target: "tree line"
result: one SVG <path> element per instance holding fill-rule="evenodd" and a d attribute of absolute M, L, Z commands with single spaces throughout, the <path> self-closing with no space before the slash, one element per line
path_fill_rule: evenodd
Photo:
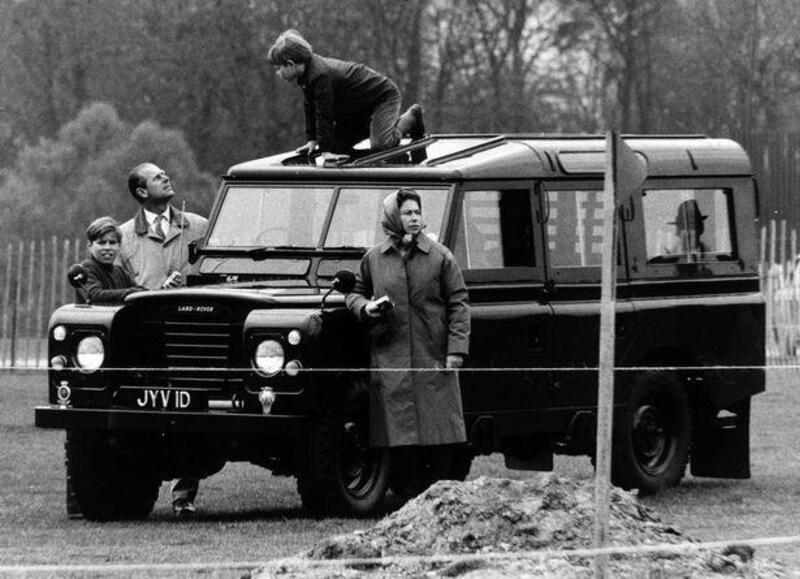
<path fill-rule="evenodd" d="M 321 54 L 362 62 L 396 80 L 407 104 L 421 102 L 431 132 L 597 132 L 612 128 L 628 133 L 705 133 L 722 136 L 797 129 L 800 80 L 800 4 L 795 0 L 299 0 L 24 0 L 0 0 L 0 217 L 4 236 L 46 229 L 46 233 L 73 235 L 92 217 L 105 212 L 125 219 L 136 207 L 124 188 L 128 169 L 141 159 L 152 159 L 175 175 L 176 187 L 196 211 L 208 210 L 216 176 L 234 163 L 299 146 L 304 140 L 300 91 L 280 81 L 265 61 L 266 50 L 280 31 L 297 27 Z"/>

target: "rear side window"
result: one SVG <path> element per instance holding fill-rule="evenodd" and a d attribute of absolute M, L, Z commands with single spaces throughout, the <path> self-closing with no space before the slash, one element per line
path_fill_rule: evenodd
<path fill-rule="evenodd" d="M 533 242 L 533 232 L 530 191 L 526 189 L 516 190 L 479 190 L 465 191 L 462 209 L 457 220 L 453 250 L 456 260 L 463 269 L 499 269 L 509 267 L 532 267 L 536 266 Z"/>
<path fill-rule="evenodd" d="M 546 225 L 548 252 L 552 266 L 562 268 L 602 266 L 603 218 L 603 190 L 551 190 L 547 193 L 549 200 L 549 215 Z"/>
<path fill-rule="evenodd" d="M 730 211 L 730 193 L 723 189 L 654 189 L 643 191 L 643 207 L 648 261 L 655 263 L 721 261 L 733 259 L 733 244 Z"/>

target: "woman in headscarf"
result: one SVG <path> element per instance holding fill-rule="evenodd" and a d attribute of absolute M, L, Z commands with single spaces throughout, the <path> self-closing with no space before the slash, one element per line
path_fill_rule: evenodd
<path fill-rule="evenodd" d="M 384 198 L 382 224 L 387 239 L 367 252 L 361 261 L 354 291 L 347 296 L 347 306 L 358 318 L 372 323 L 371 336 L 370 446 L 403 447 L 453 445 L 466 440 L 458 377 L 453 370 L 461 367 L 469 347 L 470 319 L 468 296 L 461 272 L 449 249 L 428 237 L 423 231 L 422 206 L 420 195 L 412 189 L 402 189 Z M 380 299 L 387 297 L 390 307 L 382 306 Z"/>

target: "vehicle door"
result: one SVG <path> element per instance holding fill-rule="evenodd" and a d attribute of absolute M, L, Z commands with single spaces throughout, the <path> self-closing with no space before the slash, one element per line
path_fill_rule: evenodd
<path fill-rule="evenodd" d="M 467 282 L 472 308 L 472 328 L 469 367 L 461 374 L 462 394 L 466 417 L 481 415 L 502 415 L 501 428 L 526 428 L 534 424 L 532 417 L 546 399 L 546 375 L 538 369 L 547 365 L 550 343 L 548 336 L 552 311 L 545 301 L 545 276 L 540 226 L 541 214 L 537 190 L 532 182 L 512 183 L 470 183 L 457 192 L 451 224 L 451 246 Z"/>
<path fill-rule="evenodd" d="M 550 365 L 558 370 L 552 373 L 547 404 L 553 408 L 566 408 L 592 406 L 597 404 L 597 367 L 598 363 L 604 204 L 603 182 L 599 180 L 542 182 L 542 197 L 546 220 L 544 226 L 547 271 L 549 288 L 548 299 L 554 313 Z M 625 253 L 626 223 L 635 208 L 623 208 L 623 219 L 618 218 L 617 301 L 616 343 L 623 341 L 633 312 L 630 300 L 626 299 L 627 261 Z"/>

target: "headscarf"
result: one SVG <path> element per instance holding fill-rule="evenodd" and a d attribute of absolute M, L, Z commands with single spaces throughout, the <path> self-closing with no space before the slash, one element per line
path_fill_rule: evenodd
<path fill-rule="evenodd" d="M 414 240 L 415 235 L 405 232 L 400 215 L 400 209 L 397 198 L 399 193 L 404 190 L 401 189 L 388 195 L 383 201 L 383 215 L 381 219 L 381 224 L 385 234 L 396 242 L 403 248 L 407 248 L 411 246 Z M 426 225 L 421 218 L 420 227 L 420 232 L 423 231 Z"/>

